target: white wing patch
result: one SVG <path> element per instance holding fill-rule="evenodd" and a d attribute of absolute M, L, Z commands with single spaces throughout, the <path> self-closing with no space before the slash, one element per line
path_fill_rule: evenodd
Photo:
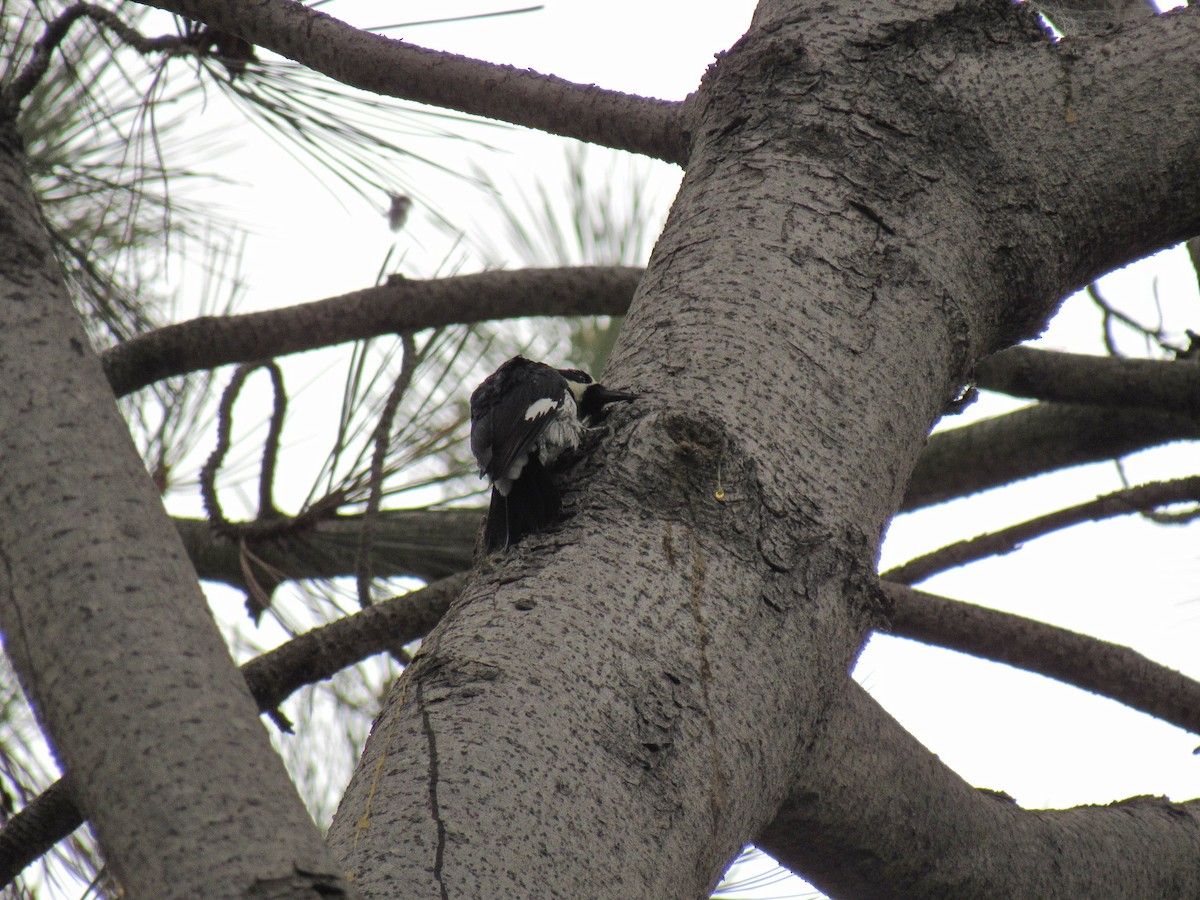
<path fill-rule="evenodd" d="M 558 408 L 560 402 L 550 398 L 544 398 L 536 401 L 529 406 L 526 411 L 524 417 L 526 421 L 534 420 L 553 411 Z"/>
<path fill-rule="evenodd" d="M 543 464 L 548 466 L 554 463 L 565 452 L 573 452 L 578 449 L 583 436 L 588 430 L 578 419 L 576 405 L 569 391 L 563 397 L 557 413 L 546 425 L 534 444 L 534 448 Z"/>

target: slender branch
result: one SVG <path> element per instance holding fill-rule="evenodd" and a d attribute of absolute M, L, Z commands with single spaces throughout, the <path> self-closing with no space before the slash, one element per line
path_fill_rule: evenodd
<path fill-rule="evenodd" d="M 279 526 L 281 517 L 275 507 L 273 496 L 274 476 L 287 401 L 281 368 L 272 359 L 265 362 L 240 365 L 222 394 L 217 415 L 217 431 L 215 447 L 201 469 L 198 480 L 205 512 L 213 530 L 226 537 L 273 533 Z M 233 408 L 247 378 L 260 368 L 265 368 L 271 376 L 274 400 L 268 431 L 265 437 L 259 481 L 259 506 L 257 519 L 252 523 L 234 523 L 226 517 L 221 507 L 216 484 L 217 475 L 230 446 Z M 266 593 L 253 583 L 253 593 L 261 598 Z"/>
<path fill-rule="evenodd" d="M 78 3 L 69 7 L 48 23 L 42 36 L 35 45 L 30 59 L 5 94 L 3 101 L 10 109 L 15 109 L 36 87 L 47 71 L 51 58 L 74 24 L 82 18 L 87 18 L 116 36 L 119 40 L 143 54 L 158 52 L 196 52 L 195 48 L 189 46 L 185 39 L 172 35 L 149 38 L 129 26 L 110 10 L 90 3 Z"/>
<path fill-rule="evenodd" d="M 1098 281 L 1094 281 L 1083 289 L 1087 297 L 1095 304 L 1102 314 L 1103 338 L 1107 354 L 1112 357 L 1121 357 L 1117 344 L 1114 323 L 1119 323 L 1146 339 L 1155 341 L 1160 346 L 1164 346 L 1167 335 L 1160 318 L 1160 324 L 1152 330 L 1107 300 L 1100 287 Z"/>
<path fill-rule="evenodd" d="M 382 411 L 373 437 L 374 447 L 370 472 L 369 497 L 363 516 L 355 569 L 360 606 L 364 608 L 371 605 L 371 585 L 373 580 L 372 533 L 379 513 L 383 490 L 384 468 L 391 443 L 391 426 L 400 402 L 409 388 L 419 359 L 412 332 L 404 332 L 402 336 L 402 365 Z"/>
<path fill-rule="evenodd" d="M 1181 440 L 1200 440 L 1200 420 L 1188 415 L 1132 408 L 1045 403 L 930 436 L 914 470 L 900 511 L 910 511 L 1063 468 L 1118 458 L 1145 448 Z"/>
<path fill-rule="evenodd" d="M 115 393 L 120 397 L 167 377 L 229 364 L 259 360 L 386 334 L 499 319 L 534 316 L 619 315 L 626 311 L 643 271 L 634 267 L 569 267 L 490 272 L 426 281 L 395 279 L 385 285 L 278 310 L 230 316 L 207 316 L 159 329 L 113 347 L 103 354 L 104 368 Z"/>
<path fill-rule="evenodd" d="M 1111 493 L 1088 502 L 1032 519 L 1005 529 L 948 545 L 883 573 L 881 579 L 908 585 L 924 580 L 939 572 L 990 556 L 1011 552 L 1027 541 L 1076 524 L 1151 510 L 1167 504 L 1200 501 L 1200 477 L 1195 476 L 1164 482 L 1158 482 Z"/>
<path fill-rule="evenodd" d="M 1193 416 L 1200 412 L 1200 366 L 1190 360 L 1175 361 L 1113 358 L 1016 347 L 996 354 L 982 361 L 977 368 L 977 386 L 1013 396 L 1065 403 L 1084 403 L 1186 413 Z"/>
<path fill-rule="evenodd" d="M 269 49 L 346 84 L 370 92 L 505 121 L 542 131 L 681 163 L 686 158 L 686 141 L 681 122 L 681 103 L 642 98 L 512 67 L 430 50 L 361 30 L 293 0 L 264 0 L 251 4 L 232 4 L 219 0 L 153 0 L 150 4 L 208 24 Z"/>
<path fill-rule="evenodd" d="M 1155 662 L 1131 649 L 1023 617 L 915 590 L 886 580 L 880 585 L 893 606 L 890 634 L 948 648 L 1034 672 L 1117 701 L 1196 734 L 1200 734 L 1200 683 Z"/>
<path fill-rule="evenodd" d="M 394 642 L 408 643 L 427 634 L 445 613 L 465 582 L 467 573 L 460 573 L 311 631 L 243 665 L 241 670 L 261 712 L 271 714 L 295 689 L 331 677 L 339 671 L 387 648 Z M 7 886 L 20 872 L 83 823 L 65 776 L 60 778 L 9 820 L 0 831 L 0 886 Z"/>
<path fill-rule="evenodd" d="M 260 469 L 259 484 L 258 517 L 261 519 L 270 518 L 278 514 L 273 495 L 279 448 L 288 402 L 282 371 L 273 360 L 263 364 L 272 379 L 273 403 L 268 432 L 263 441 L 263 455 Z"/>

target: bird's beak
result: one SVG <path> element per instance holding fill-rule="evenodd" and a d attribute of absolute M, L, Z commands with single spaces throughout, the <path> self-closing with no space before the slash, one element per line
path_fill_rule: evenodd
<path fill-rule="evenodd" d="M 592 389 L 591 396 L 597 398 L 600 405 L 605 405 L 612 402 L 627 401 L 638 399 L 638 395 L 609 389 L 602 387 Z"/>

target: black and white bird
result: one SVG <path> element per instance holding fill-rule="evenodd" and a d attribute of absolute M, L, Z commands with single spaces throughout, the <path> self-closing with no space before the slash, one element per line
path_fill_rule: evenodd
<path fill-rule="evenodd" d="M 561 508 L 560 494 L 547 471 L 565 456 L 576 452 L 608 403 L 637 399 L 635 395 L 605 388 L 581 369 L 559 369 L 519 356 L 508 360 L 478 386 L 471 396 L 471 446 L 482 476 L 490 480 L 493 489 L 485 530 L 485 546 L 489 552 L 509 547 L 526 534 L 543 530 L 558 518 Z"/>

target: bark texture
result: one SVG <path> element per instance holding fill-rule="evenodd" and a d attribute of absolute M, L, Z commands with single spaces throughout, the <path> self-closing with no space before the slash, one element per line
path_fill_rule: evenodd
<path fill-rule="evenodd" d="M 22 167 L 16 136 L 6 128 L 0 130 L 0 402 L 0 617 L 6 650 L 63 766 L 70 771 L 76 801 L 95 827 L 107 860 L 131 897 L 255 896 L 302 897 L 343 894 L 347 888 L 258 720 L 257 710 L 215 627 L 190 565 L 138 456 L 64 286 Z"/>
<path fill-rule="evenodd" d="M 702 897 L 745 841 L 756 838 L 799 872 L 841 897 L 1200 897 L 1196 806 L 1142 799 L 1108 807 L 1034 813 L 963 783 L 847 679 L 867 633 L 886 624 L 888 605 L 874 584 L 880 536 L 899 507 L 942 499 L 936 468 L 909 484 L 930 428 L 984 358 L 1039 330 L 1062 296 L 1101 272 L 1200 230 L 1200 91 L 1167 87 L 1200 84 L 1196 13 L 1124 20 L 1107 31 L 1054 44 L 1027 8 L 998 0 L 837 0 L 821 4 L 763 0 L 748 34 L 718 60 L 687 105 L 640 102 L 367 36 L 288 0 L 236 6 L 207 0 L 163 0 L 160 6 L 196 16 L 351 82 L 681 159 L 688 174 L 640 287 L 606 381 L 642 397 L 613 415 L 600 449 L 570 474 L 564 527 L 484 561 L 388 699 L 330 835 L 362 893 L 378 897 Z M 227 657 L 62 292 L 10 137 L 0 158 L 0 315 L 0 618 L 9 651 L 120 877 L 134 896 L 328 895 L 346 891 L 256 724 L 253 704 Z M 209 325 L 213 347 L 167 333 L 112 355 L 109 372 L 120 389 L 262 348 L 262 327 L 242 344 Z M 1152 440 L 1195 436 L 1190 404 L 1165 406 L 1186 413 L 1107 411 L 1059 459 L 1089 459 Z M 1028 430 L 1080 407 L 1055 407 L 1009 416 L 994 431 L 1023 423 L 1025 443 L 983 475 L 960 464 L 972 434 L 929 442 L 964 471 L 958 494 L 1047 466 L 1029 453 Z M 356 305 L 363 315 L 340 335 L 379 328 L 382 291 L 282 316 L 312 323 Z M 297 328 L 285 343 L 309 347 L 313 329 Z M 396 290 L 436 301 L 437 288 Z M 458 315 L 495 314 L 464 301 Z"/>
<path fill-rule="evenodd" d="M 1194 890 L 1195 814 L 1187 807 L 1152 813 L 1154 836 L 1122 843 L 1121 828 L 1143 829 L 1137 816 L 1087 809 L 1060 816 L 1027 812 L 968 787 L 847 684 L 847 671 L 881 609 L 871 587 L 880 535 L 901 502 L 927 432 L 982 358 L 1037 331 L 1065 293 L 1102 271 L 1196 228 L 1196 151 L 1170 123 L 1159 85 L 1132 73 L 1149 52 L 1128 33 L 1057 47 L 1027 10 L 1007 3 L 761 3 L 750 33 L 718 61 L 689 105 L 692 144 L 684 183 L 634 302 L 606 380 L 644 398 L 616 417 L 605 464 L 589 474 L 561 533 L 529 541 L 481 572 L 437 630 L 382 714 L 330 836 L 365 892 L 382 898 L 417 884 L 428 895 L 701 896 L 745 839 L 778 835 L 781 803 L 798 842 L 776 841 L 785 861 L 844 896 L 1084 897 L 1095 885 L 1094 854 L 1110 854 L 1107 889 L 1131 897 Z M 1120 111 L 1129 102 L 1168 132 L 1148 151 L 1145 120 Z M 1178 20 L 1160 25 L 1161 41 L 1183 41 L 1195 26 Z M 1170 845 L 1150 878 L 1140 855 Z M 1166 153 L 1174 165 L 1150 177 L 1152 154 Z"/>

